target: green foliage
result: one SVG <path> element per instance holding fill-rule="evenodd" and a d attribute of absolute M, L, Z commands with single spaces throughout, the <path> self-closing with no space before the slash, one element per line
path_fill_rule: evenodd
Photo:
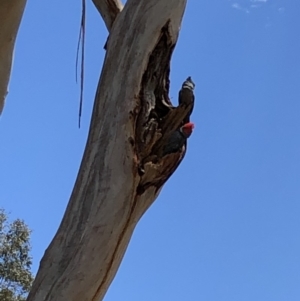
<path fill-rule="evenodd" d="M 25 301 L 33 281 L 33 277 L 30 268 L 31 270 L 32 259 L 30 255 L 30 236 L 31 232 L 23 220 L 17 219 L 10 223 L 9 224 L 7 215 L 3 209 L 0 209 L 0 301 Z"/>

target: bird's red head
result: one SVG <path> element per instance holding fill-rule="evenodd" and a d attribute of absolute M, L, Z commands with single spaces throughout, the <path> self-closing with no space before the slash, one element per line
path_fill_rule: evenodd
<path fill-rule="evenodd" d="M 181 127 L 181 129 L 182 133 L 187 137 L 189 137 L 192 133 L 193 130 L 195 126 L 194 127 L 194 123 L 190 122 L 185 124 Z"/>

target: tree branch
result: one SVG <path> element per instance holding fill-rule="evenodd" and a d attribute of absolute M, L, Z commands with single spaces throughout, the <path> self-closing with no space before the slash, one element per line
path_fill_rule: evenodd
<path fill-rule="evenodd" d="M 113 24 L 117 16 L 121 11 L 123 8 L 123 6 L 120 0 L 92 0 L 97 9 L 101 15 L 109 32 L 111 31 L 112 27 Z"/>
<path fill-rule="evenodd" d="M 121 262 L 136 224 L 158 195 L 163 185 L 181 162 L 185 152 L 184 148 L 179 152 L 154 161 L 148 160 L 143 173 L 139 173 L 139 168 L 144 159 L 155 155 L 154 144 L 166 134 L 163 123 L 174 109 L 168 96 L 169 84 L 170 59 L 177 40 L 186 0 L 128 0 L 115 22 L 111 31 L 106 55 L 96 94 L 88 138 L 80 168 L 72 194 L 60 227 L 41 261 L 39 270 L 27 301 L 95 301 L 102 300 Z M 168 131 L 175 130 L 171 126 Z M 173 126 L 178 126 L 177 120 Z M 187 117 L 182 115 L 181 120 Z"/>
<path fill-rule="evenodd" d="M 10 77 L 12 63 L 14 46 L 18 30 L 23 13 L 26 2 L 26 0 L 12 0 L 8 1 L 0 1 L 0 115 L 3 109 L 4 103 L 8 89 L 8 85 Z"/>

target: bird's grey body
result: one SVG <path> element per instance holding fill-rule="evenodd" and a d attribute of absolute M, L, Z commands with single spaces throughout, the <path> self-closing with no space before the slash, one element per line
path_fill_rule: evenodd
<path fill-rule="evenodd" d="M 184 124 L 181 128 L 171 134 L 168 140 L 168 143 L 164 146 L 163 151 L 163 156 L 173 153 L 181 151 L 183 146 L 185 145 L 187 138 L 189 138 L 194 128 L 194 124 L 189 122 L 189 123 Z"/>
<path fill-rule="evenodd" d="M 171 134 L 167 144 L 164 147 L 163 152 L 163 156 L 167 155 L 168 154 L 174 153 L 180 150 L 184 144 L 187 138 L 184 135 L 179 129 Z"/>

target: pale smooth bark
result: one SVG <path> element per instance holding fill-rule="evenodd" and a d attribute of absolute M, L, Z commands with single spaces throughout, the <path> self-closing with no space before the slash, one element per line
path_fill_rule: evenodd
<path fill-rule="evenodd" d="M 115 20 L 111 30 L 105 59 L 96 94 L 88 138 L 81 165 L 72 194 L 60 227 L 41 261 L 39 270 L 27 301 L 95 301 L 102 300 L 117 271 L 137 222 L 157 197 L 163 185 L 174 171 L 183 157 L 184 153 L 170 155 L 163 159 L 157 158 L 151 149 L 159 149 L 159 140 L 168 131 L 174 130 L 186 115 L 190 107 L 172 108 L 168 97 L 169 83 L 168 77 L 171 55 L 177 40 L 182 18 L 187 0 L 128 0 L 126 4 Z M 169 126 L 167 122 L 177 112 L 181 116 Z M 154 109 L 159 116 L 149 114 Z"/>
<path fill-rule="evenodd" d="M 109 32 L 110 32 L 114 21 L 117 16 L 123 8 L 121 1 L 117 0 L 92 0 L 102 17 Z"/>
<path fill-rule="evenodd" d="M 14 46 L 18 30 L 23 13 L 26 2 L 26 0 L 1 0 L 0 3 L 0 115 L 2 111 L 4 106 L 6 96 L 8 91 L 8 87 L 10 76 L 13 57 Z"/>

